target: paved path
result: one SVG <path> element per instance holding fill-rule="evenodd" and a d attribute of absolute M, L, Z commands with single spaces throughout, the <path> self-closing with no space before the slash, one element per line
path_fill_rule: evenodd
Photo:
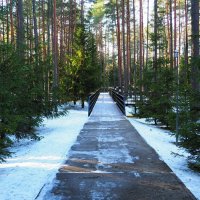
<path fill-rule="evenodd" d="M 190 200 L 195 199 L 192 195 L 175 175 L 163 161 L 161 161 L 156 153 L 141 137 L 130 123 L 121 113 L 115 104 L 107 93 L 101 93 L 92 114 L 79 135 L 76 142 L 72 147 L 69 153 L 69 157 L 59 170 L 55 179 L 53 188 L 46 194 L 45 199 L 78 200 Z"/>

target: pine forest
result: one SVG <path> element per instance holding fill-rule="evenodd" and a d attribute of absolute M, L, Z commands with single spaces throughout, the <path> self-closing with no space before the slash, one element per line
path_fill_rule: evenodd
<path fill-rule="evenodd" d="M 192 156 L 188 158 L 190 167 L 195 170 L 200 170 L 200 81 L 199 4 L 199 0 L 91 0 L 86 1 L 82 0 L 1 0 L 0 5 L 0 162 L 11 155 L 9 148 L 12 144 L 12 138 L 20 139 L 25 138 L 40 140 L 35 130 L 42 122 L 44 117 L 49 118 L 67 114 L 67 110 L 62 111 L 59 109 L 64 103 L 82 101 L 82 108 L 90 93 L 100 88 L 114 88 L 127 99 L 134 98 L 133 116 L 145 118 L 172 131 L 176 137 L 176 144 L 187 149 Z"/>

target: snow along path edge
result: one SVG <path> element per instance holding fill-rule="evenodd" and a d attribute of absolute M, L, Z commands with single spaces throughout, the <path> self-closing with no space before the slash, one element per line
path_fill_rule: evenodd
<path fill-rule="evenodd" d="M 38 195 L 40 191 L 45 184 L 52 181 L 56 174 L 60 166 L 65 159 L 67 153 L 76 140 L 79 133 L 85 123 L 88 119 L 87 115 L 87 111 L 80 110 L 78 111 L 74 110 L 70 110 L 68 115 L 66 116 L 54 119 L 45 119 L 44 122 L 45 126 L 42 126 L 38 128 L 39 135 L 45 137 L 39 141 L 22 141 L 10 150 L 16 152 L 12 158 L 7 159 L 7 162 L 0 164 L 0 200 L 31 200 L 35 199 Z"/>
<path fill-rule="evenodd" d="M 198 200 L 200 200 L 200 173 L 192 171 L 192 170 L 188 168 L 187 163 L 187 158 L 188 154 L 184 149 L 178 148 L 175 144 L 175 137 L 170 134 L 170 131 L 164 130 L 156 127 L 152 125 L 144 124 L 144 120 L 142 120 L 135 118 L 130 118 L 126 117 L 130 122 L 149 145 L 157 152 L 160 157 L 171 169 L 177 176 L 185 185 Z"/>

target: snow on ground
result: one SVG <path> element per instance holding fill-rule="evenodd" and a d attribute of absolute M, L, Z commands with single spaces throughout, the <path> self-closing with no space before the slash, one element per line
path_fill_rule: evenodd
<path fill-rule="evenodd" d="M 86 110 L 77 109 L 75 110 L 70 110 L 68 115 L 66 116 L 55 119 L 45 119 L 44 126 L 39 127 L 37 131 L 44 137 L 39 141 L 29 141 L 27 140 L 21 141 L 14 146 L 11 150 L 15 152 L 12 158 L 7 159 L 7 162 L 0 164 L 0 200 L 34 200 L 37 196 L 44 184 L 52 181 L 59 167 L 66 158 L 66 154 L 69 150 L 72 145 L 76 140 L 77 136 L 82 128 L 84 124 L 88 119 Z"/>
<path fill-rule="evenodd" d="M 136 129 L 139 133 L 146 141 L 151 147 L 153 147 L 160 157 L 172 170 L 193 194 L 196 198 L 200 200 L 200 173 L 195 172 L 188 168 L 187 162 L 187 158 L 189 154 L 182 148 L 178 148 L 175 144 L 175 137 L 168 131 L 149 124 L 149 122 L 145 122 L 145 119 L 129 118 L 127 118 Z"/>
<path fill-rule="evenodd" d="M 66 116 L 55 119 L 49 119 L 44 121 L 45 126 L 41 126 L 38 131 L 44 138 L 40 141 L 31 141 L 25 140 L 15 144 L 15 145 L 11 150 L 15 152 L 12 158 L 8 159 L 6 163 L 0 164 L 0 200 L 34 200 L 42 188 L 47 183 L 51 183 L 59 167 L 65 158 L 67 153 L 72 145 L 76 140 L 76 138 L 87 119 L 87 111 L 76 107 L 74 110 L 70 110 L 68 115 Z M 188 154 L 185 150 L 178 148 L 174 145 L 175 139 L 170 133 L 170 132 L 148 124 L 142 119 L 129 118 L 129 120 L 141 135 L 147 142 L 150 145 L 156 150 L 160 157 L 160 158 L 164 160 L 174 172 L 185 184 L 196 197 L 196 198 L 200 200 L 200 174 L 190 170 L 187 165 L 187 158 Z"/>

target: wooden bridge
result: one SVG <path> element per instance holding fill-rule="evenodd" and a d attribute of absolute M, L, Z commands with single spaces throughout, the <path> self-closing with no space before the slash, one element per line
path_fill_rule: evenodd
<path fill-rule="evenodd" d="M 88 121 L 84 126 L 79 135 L 76 142 L 72 147 L 69 153 L 67 159 L 60 168 L 54 180 L 53 185 L 44 196 L 46 200 L 52 199 L 71 200 L 193 200 L 195 198 L 164 162 L 160 160 L 157 154 L 142 138 L 118 108 L 108 93 L 101 93 Z"/>

